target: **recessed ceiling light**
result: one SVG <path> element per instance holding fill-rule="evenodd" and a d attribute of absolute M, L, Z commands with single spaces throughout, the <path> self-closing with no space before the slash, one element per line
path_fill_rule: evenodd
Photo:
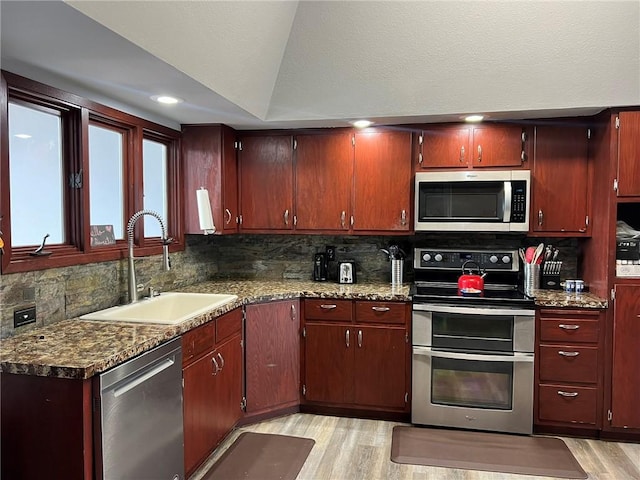
<path fill-rule="evenodd" d="M 481 115 L 470 115 L 465 117 L 465 121 L 470 122 L 479 122 L 483 120 L 485 116 Z"/>
<path fill-rule="evenodd" d="M 27 134 L 15 134 L 14 137 L 22 139 L 28 139 L 32 137 L 31 135 Z"/>
<path fill-rule="evenodd" d="M 366 120 L 358 120 L 353 122 L 352 121 L 352 125 L 357 128 L 366 128 L 372 125 L 374 123 L 373 122 Z"/>
<path fill-rule="evenodd" d="M 151 99 L 159 103 L 170 105 L 177 104 L 177 103 L 181 103 L 184 101 L 181 99 L 176 97 L 165 95 L 156 95 L 151 97 Z"/>

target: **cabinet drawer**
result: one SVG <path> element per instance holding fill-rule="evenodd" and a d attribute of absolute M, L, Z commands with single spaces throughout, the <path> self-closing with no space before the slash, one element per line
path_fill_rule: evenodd
<path fill-rule="evenodd" d="M 560 345 L 560 346 L 541 345 L 539 350 L 540 362 L 540 381 L 547 381 L 572 382 L 583 383 L 597 383 L 598 363 L 598 349 L 594 347 Z"/>
<path fill-rule="evenodd" d="M 542 318 L 540 324 L 540 340 L 543 342 L 590 343 L 597 343 L 599 338 L 599 320 L 591 320 L 555 317 L 557 318 Z"/>
<path fill-rule="evenodd" d="M 207 351 L 213 349 L 215 336 L 215 321 L 211 321 L 184 334 L 182 338 L 183 358 L 183 366 L 200 356 Z"/>
<path fill-rule="evenodd" d="M 237 333 L 240 333 L 242 328 L 242 308 L 236 308 L 236 309 L 217 318 L 215 322 L 216 326 L 216 343 L 219 343 L 229 337 Z"/>
<path fill-rule="evenodd" d="M 356 301 L 355 308 L 356 322 L 368 322 L 392 324 L 405 324 L 406 318 L 406 307 L 405 303 L 391 302 L 361 301 Z"/>
<path fill-rule="evenodd" d="M 542 421 L 568 422 L 595 425 L 597 420 L 597 389 L 590 387 L 580 387 L 556 385 L 539 385 L 539 401 L 538 418 Z"/>
<path fill-rule="evenodd" d="M 322 299 L 309 299 L 305 301 L 305 320 L 349 321 L 352 321 L 352 302 L 348 300 Z"/>

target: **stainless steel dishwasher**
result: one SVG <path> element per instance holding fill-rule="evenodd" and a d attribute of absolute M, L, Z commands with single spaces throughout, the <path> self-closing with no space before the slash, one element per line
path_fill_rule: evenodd
<path fill-rule="evenodd" d="M 159 346 L 104 373 L 99 376 L 100 413 L 98 417 L 101 443 L 96 450 L 98 477 L 106 480 L 184 480 L 184 447 L 182 401 L 181 338 L 177 338 Z"/>

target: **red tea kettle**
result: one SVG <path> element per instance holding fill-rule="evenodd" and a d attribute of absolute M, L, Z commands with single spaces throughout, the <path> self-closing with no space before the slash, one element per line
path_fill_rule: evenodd
<path fill-rule="evenodd" d="M 458 290 L 460 294 L 467 295 L 482 295 L 484 288 L 484 277 L 486 276 L 486 272 L 482 272 L 478 264 L 471 260 L 467 260 L 462 266 L 462 274 L 458 280 Z M 473 274 L 473 270 L 477 271 L 477 274 Z M 475 265 L 474 269 L 471 265 Z M 466 269 L 468 273 L 464 273 Z"/>

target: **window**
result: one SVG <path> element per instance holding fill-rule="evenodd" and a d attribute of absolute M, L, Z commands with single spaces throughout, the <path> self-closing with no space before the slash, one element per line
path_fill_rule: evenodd
<path fill-rule="evenodd" d="M 126 226 L 130 217 L 140 209 L 156 210 L 164 220 L 168 235 L 174 239 L 170 247 L 171 251 L 183 250 L 180 177 L 178 151 L 180 132 L 165 127 L 7 72 L 3 70 L 0 97 L 7 99 L 0 113 L 0 133 L 3 140 L 0 150 L 0 229 L 5 244 L 1 270 L 3 274 L 125 258 L 128 254 Z M 136 256 L 161 254 L 160 227 L 155 219 L 145 216 L 144 228 L 142 222 L 134 240 Z M 102 231 L 113 232 L 113 238 L 106 242 L 95 236 Z M 40 249 L 46 234 L 46 245 Z"/>
<path fill-rule="evenodd" d="M 115 240 L 125 240 L 125 227 L 124 183 L 125 137 L 125 132 L 97 124 L 89 124 L 89 164 L 90 224 L 92 228 L 102 226 L 112 226 Z"/>
<path fill-rule="evenodd" d="M 65 242 L 65 226 L 64 222 L 65 202 L 63 186 L 64 170 L 62 159 L 62 125 L 60 111 L 10 101 L 8 109 L 10 195 L 12 227 L 11 234 L 13 247 L 40 245 L 46 234 L 49 243 L 60 244 Z"/>
<path fill-rule="evenodd" d="M 167 169 L 168 165 L 168 149 L 166 145 L 158 141 L 147 139 L 143 139 L 143 193 L 144 197 L 143 201 L 144 209 L 154 211 L 160 215 L 164 222 L 165 226 L 167 225 L 168 215 Z M 157 220 L 150 216 L 144 216 L 144 227 L 145 237 L 161 237 L 161 228 Z"/>

